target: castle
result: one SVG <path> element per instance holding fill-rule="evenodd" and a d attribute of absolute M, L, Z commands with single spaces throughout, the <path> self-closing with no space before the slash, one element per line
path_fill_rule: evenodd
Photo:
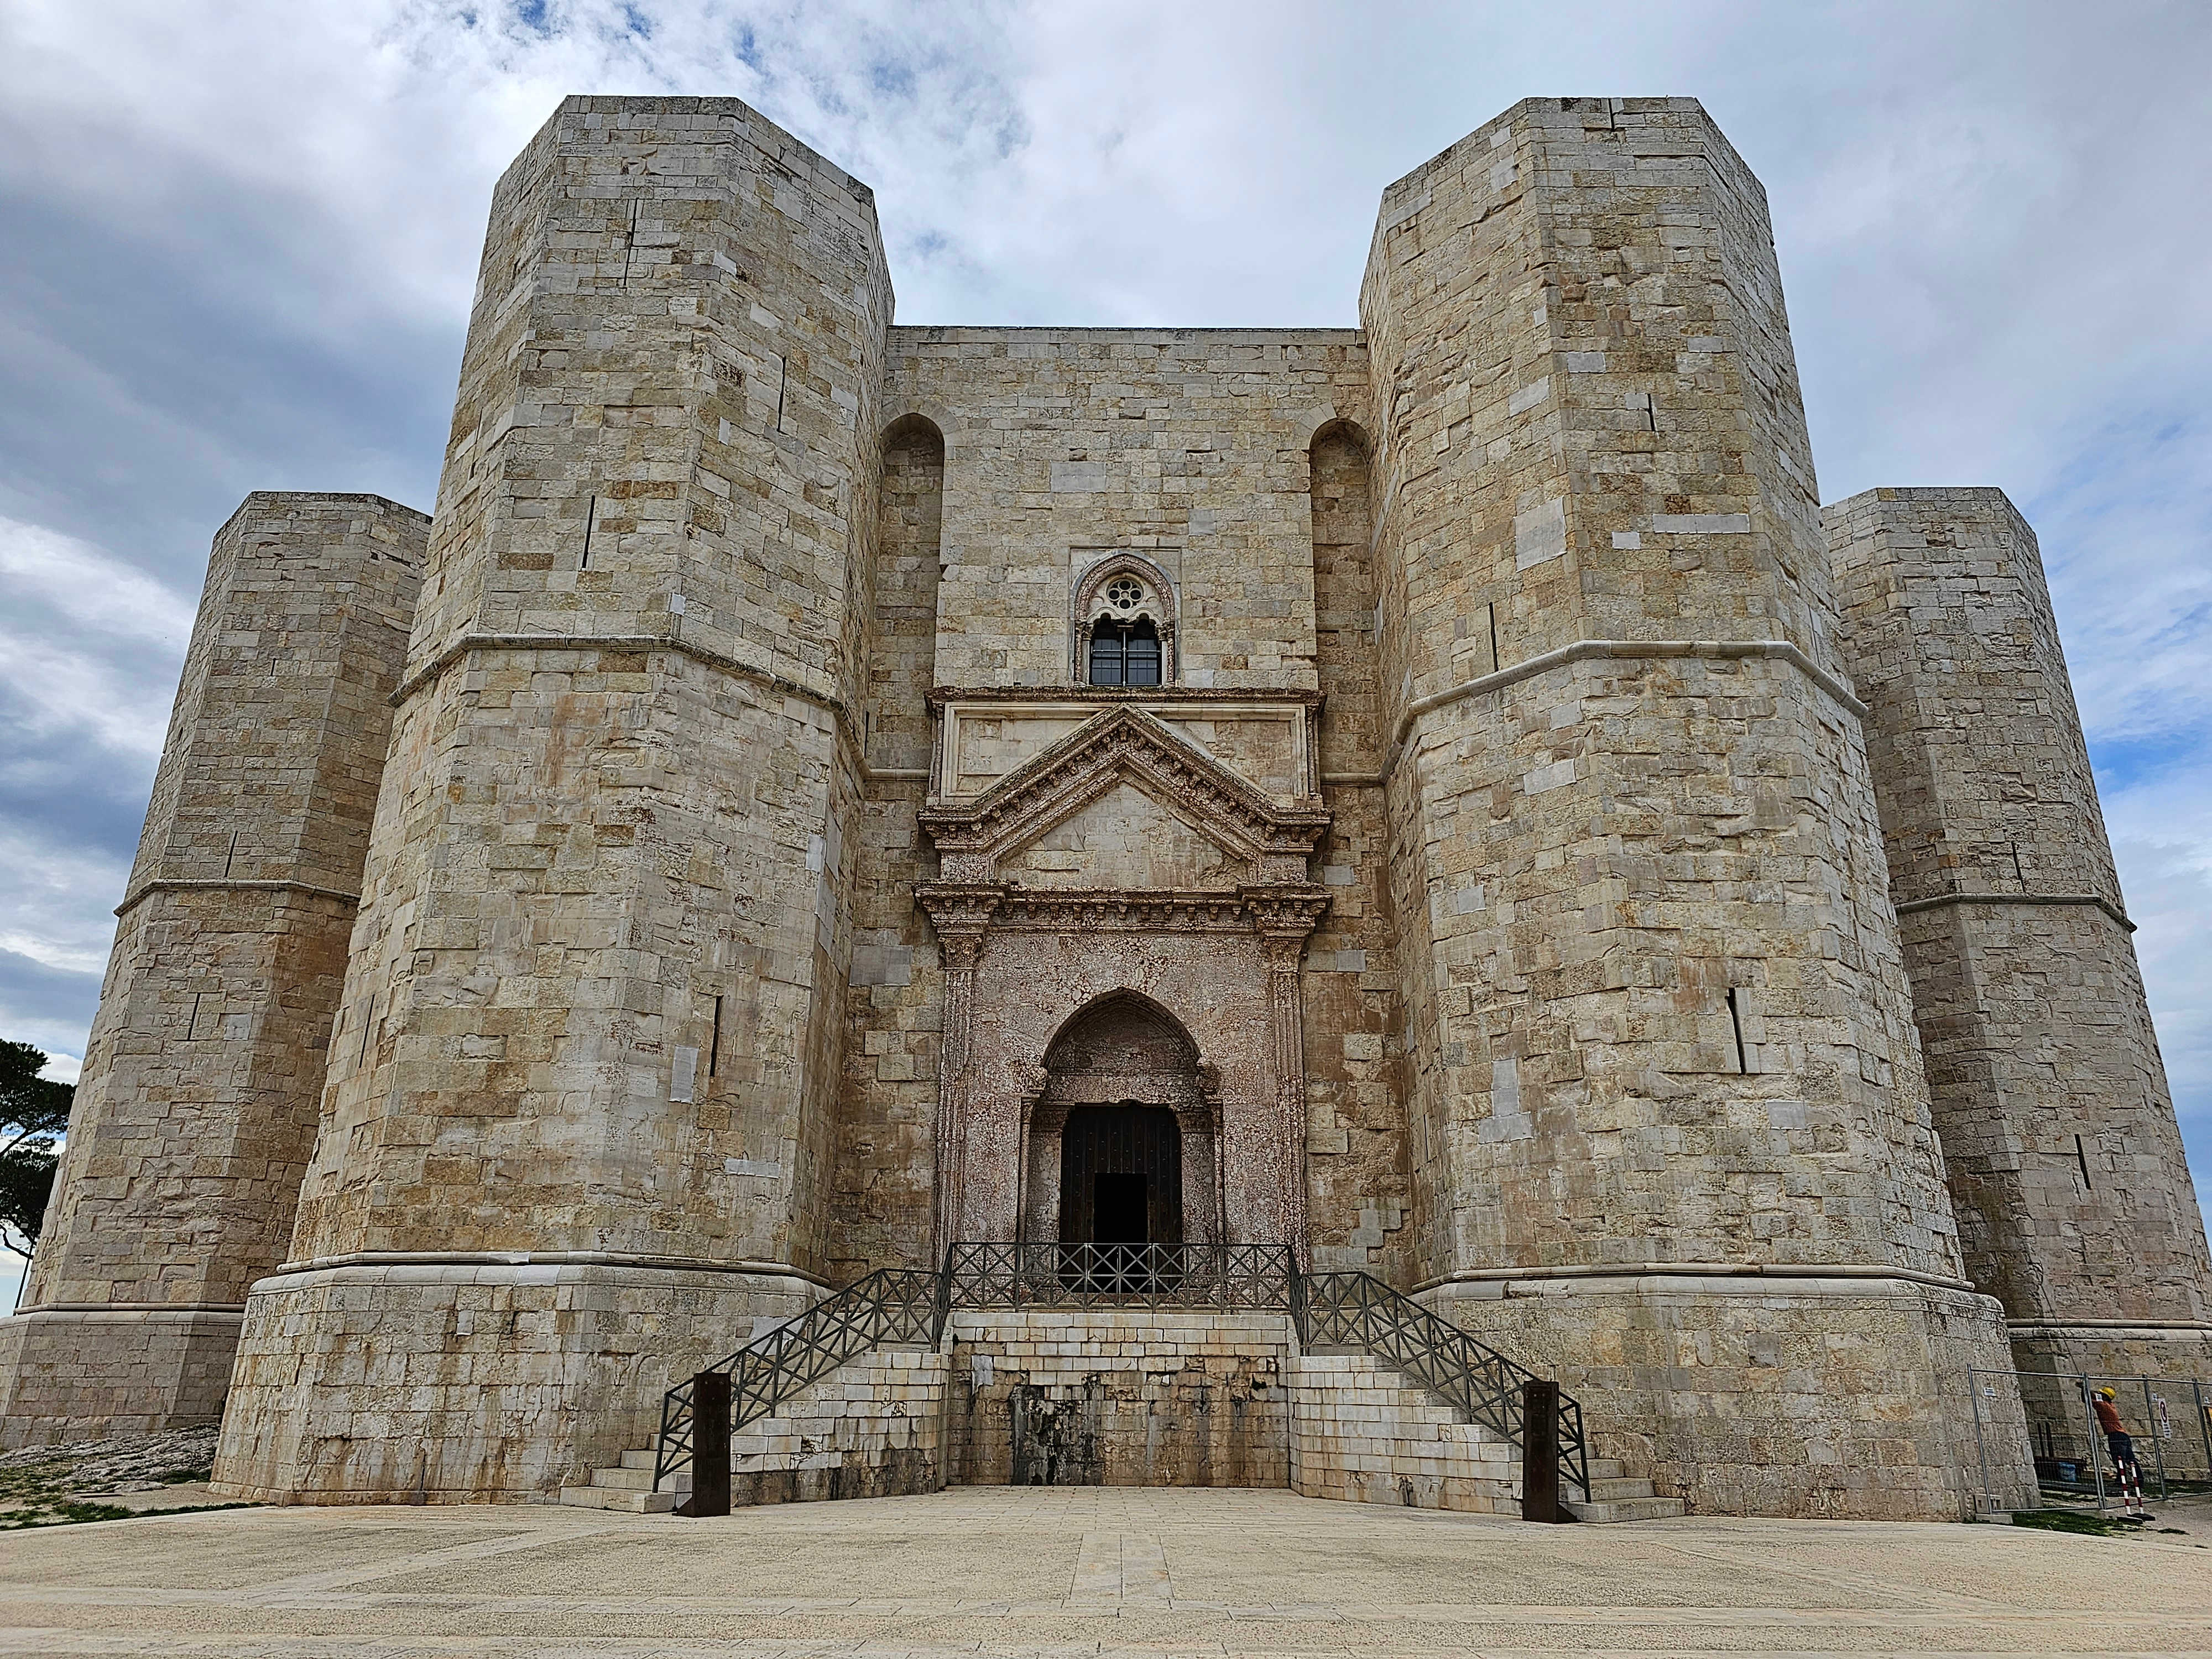
<path fill-rule="evenodd" d="M 0 1443 L 222 1419 L 222 1489 L 284 1502 L 542 1498 L 652 1437 L 664 1388 L 877 1267 L 933 1268 L 958 1240 L 1286 1245 L 1303 1270 L 1367 1273 L 1577 1396 L 1597 1449 L 1705 1511 L 1956 1516 L 1973 1452 L 1967 1368 L 2207 1374 L 2212 1275 L 2033 532 L 1994 489 L 1880 489 L 1821 509 L 1762 189 L 1693 100 L 1523 101 L 1385 191 L 1352 330 L 900 327 L 870 190 L 732 100 L 568 99 L 497 185 L 434 516 L 368 495 L 255 494 L 220 532 L 84 1067 L 64 1162 L 21 1311 L 0 1325 Z M 939 1369 L 980 1425 L 1005 1347 Z"/>

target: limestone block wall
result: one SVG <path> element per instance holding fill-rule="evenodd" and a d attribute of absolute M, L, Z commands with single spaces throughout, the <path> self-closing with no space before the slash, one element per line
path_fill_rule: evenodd
<path fill-rule="evenodd" d="M 944 1482 L 944 1411 L 951 1356 L 936 1350 L 894 1347 L 873 1351 L 787 1401 L 774 1415 L 735 1430 L 732 1440 L 733 1503 L 755 1504 L 904 1495 L 939 1490 Z"/>
<path fill-rule="evenodd" d="M 795 1318 L 822 1297 L 822 1287 L 789 1273 L 702 1271 L 579 1258 L 489 1262 L 457 1254 L 453 1260 L 392 1259 L 288 1270 L 263 1282 L 251 1297 L 215 1474 L 218 1496 L 264 1502 L 364 1503 L 479 1500 L 550 1492 L 657 1435 L 665 1382 L 726 1357 L 762 1318 Z"/>
<path fill-rule="evenodd" d="M 498 1321 L 455 1333 L 457 1282 L 436 1277 L 388 1284 L 363 1375 L 354 1311 L 315 1275 L 347 1266 L 465 1265 L 524 1285 L 537 1267 L 617 1268 L 629 1317 L 645 1326 L 702 1316 L 701 1273 L 725 1324 L 797 1295 L 823 1262 L 850 941 L 850 878 L 861 793 L 859 720 L 881 470 L 878 394 L 892 302 L 868 190 L 733 100 L 570 98 L 502 179 L 495 194 L 432 543 L 356 932 L 322 1130 L 305 1181 L 289 1270 L 253 1298 L 218 1474 L 301 1498 L 354 1498 L 414 1487 L 446 1499 L 539 1493 L 626 1443 L 611 1395 L 648 1401 L 697 1358 L 674 1341 L 633 1351 L 580 1340 L 540 1362 L 511 1351 Z M 300 1423 L 375 1416 L 404 1401 L 417 1433 L 340 1452 Z M 508 1451 L 509 1425 L 526 1416 L 546 1438 L 522 1459 Z"/>
<path fill-rule="evenodd" d="M 1097 1310 L 1036 1315 L 956 1312 L 948 1328 L 953 1363 L 946 1406 L 947 1484 L 1274 1486 L 1287 1485 L 1291 1410 L 1287 1379 L 1293 1339 L 1286 1316 L 1137 1310 Z"/>
<path fill-rule="evenodd" d="M 1081 572 L 1116 550 L 1136 550 L 1164 572 L 1176 591 L 1180 681 L 1191 686 L 1313 688 L 1315 649 L 1304 451 L 1321 426 L 1364 411 L 1369 370 L 1355 330 L 1114 330 L 927 327 L 894 330 L 885 396 L 886 414 L 919 410 L 943 429 L 946 454 L 942 522 L 945 557 L 934 667 L 944 686 L 1060 685 L 1071 682 L 1073 584 Z"/>
<path fill-rule="evenodd" d="M 374 495 L 254 493 L 218 533 L 76 1100 L 71 1131 L 21 1313 L 0 1324 L 0 1445 L 211 1422 L 221 1412 L 248 1285 L 282 1260 L 314 1132 L 327 1039 L 338 995 L 397 684 L 421 570 L 428 521 L 414 511 Z"/>
<path fill-rule="evenodd" d="M 1438 1310 L 1540 1374 L 1552 1370 L 1582 1403 L 1594 1456 L 1617 1459 L 1632 1470 L 1658 1468 L 1657 1492 L 1686 1499 L 1692 1513 L 1868 1519 L 1956 1519 L 1988 1509 L 2033 1507 L 2036 1486 L 2017 1391 L 1999 1375 L 1982 1407 L 1986 1433 L 1977 1438 L 1968 1370 L 2002 1371 L 2008 1364 L 2001 1312 L 1988 1297 L 1878 1271 L 1825 1279 L 1795 1273 L 1656 1272 L 1448 1284 L 1429 1297 Z M 1703 1419 L 1692 1440 L 1679 1419 L 1693 1411 Z M 1708 1461 L 1693 1464 L 1680 1449 L 1688 1440 Z"/>
<path fill-rule="evenodd" d="M 2212 1357 L 2212 1263 L 2140 976 L 2035 536 L 2001 490 L 1882 488 L 1828 508 L 1827 526 L 1852 677 L 1871 708 L 1869 745 L 1921 1040 L 1971 1278 L 2005 1304 L 2025 1365 L 2200 1375 Z"/>
<path fill-rule="evenodd" d="M 1710 1304 L 1696 1370 L 1631 1344 L 1646 1264 L 1718 1264 L 1830 1280 L 1832 1267 L 1965 1289 L 1912 1027 L 1856 700 L 1837 672 L 1833 611 L 1776 261 L 1759 186 L 1693 100 L 1528 100 L 1387 191 L 1362 297 L 1378 414 L 1375 474 L 1395 905 L 1410 1030 L 1419 1248 L 1431 1291 L 1573 1276 L 1615 1286 L 1578 1304 L 1586 1322 L 1555 1353 L 1560 1382 L 1601 1421 L 1649 1424 L 1654 1484 L 1708 1510 L 1753 1501 L 1774 1513 L 1814 1502 L 1802 1470 L 1759 1488 L 1748 1447 L 1708 1410 L 1705 1366 L 1743 1364 L 1753 1330 Z M 1526 1361 L 1510 1296 L 1486 1304 L 1490 1340 Z M 1872 1407 L 1840 1395 L 1819 1405 L 1838 1433 Z M 1949 1509 L 1914 1491 L 1897 1512 Z"/>
<path fill-rule="evenodd" d="M 1289 1367 L 1292 1415 L 1289 1484 L 1304 1497 L 1481 1513 L 1520 1513 L 1518 1448 L 1468 1422 L 1374 1357 L 1360 1354 L 1307 1354 L 1295 1358 Z"/>

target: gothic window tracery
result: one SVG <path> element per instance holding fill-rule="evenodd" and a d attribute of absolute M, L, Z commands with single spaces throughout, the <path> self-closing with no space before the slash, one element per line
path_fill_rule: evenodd
<path fill-rule="evenodd" d="M 1123 621 L 1109 613 L 1098 617 L 1092 625 L 1089 659 L 1089 683 L 1095 685 L 1146 686 L 1161 684 L 1161 644 L 1157 629 L 1148 617 Z"/>
<path fill-rule="evenodd" d="M 1113 555 L 1096 564 L 1079 580 L 1073 596 L 1071 678 L 1075 684 L 1103 686 L 1160 686 L 1176 680 L 1176 596 L 1166 574 L 1150 560 L 1132 551 Z"/>

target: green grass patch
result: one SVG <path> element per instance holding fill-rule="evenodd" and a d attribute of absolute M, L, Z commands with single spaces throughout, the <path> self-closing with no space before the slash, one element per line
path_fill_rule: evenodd
<path fill-rule="evenodd" d="M 135 1512 L 118 1505 L 70 1500 L 58 1500 L 0 1515 L 0 1530 L 15 1530 L 48 1526 L 76 1524 L 128 1517 Z"/>
<path fill-rule="evenodd" d="M 2014 1513 L 2011 1523 L 2016 1528 L 2027 1528 L 2089 1536 L 2106 1537 L 2132 1535 L 2139 1528 L 2094 1513 L 2059 1509 L 2046 1509 Z"/>
<path fill-rule="evenodd" d="M 260 1506 L 246 1501 L 179 1506 L 137 1510 L 117 1504 L 80 1501 L 61 1501 L 17 1510 L 0 1512 L 0 1531 L 86 1523 L 139 1517 L 192 1514 Z"/>

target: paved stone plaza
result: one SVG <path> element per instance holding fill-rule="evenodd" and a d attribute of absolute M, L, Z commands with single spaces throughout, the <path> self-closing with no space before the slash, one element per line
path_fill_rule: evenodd
<path fill-rule="evenodd" d="M 2200 1653 L 2212 1649 L 2212 1527 L 2112 1540 L 1990 1526 L 1689 1519 L 1623 1526 L 1540 1528 L 1480 1516 L 1302 1499 L 1280 1492 L 1133 1488 L 964 1488 L 927 1496 L 760 1508 L 714 1521 L 605 1516 L 552 1507 L 272 1508 L 51 1529 L 0 1540 L 0 1653 L 208 1656 L 728 1654 L 751 1656 L 1493 1654 L 1567 1650 L 1624 1653 Z"/>

